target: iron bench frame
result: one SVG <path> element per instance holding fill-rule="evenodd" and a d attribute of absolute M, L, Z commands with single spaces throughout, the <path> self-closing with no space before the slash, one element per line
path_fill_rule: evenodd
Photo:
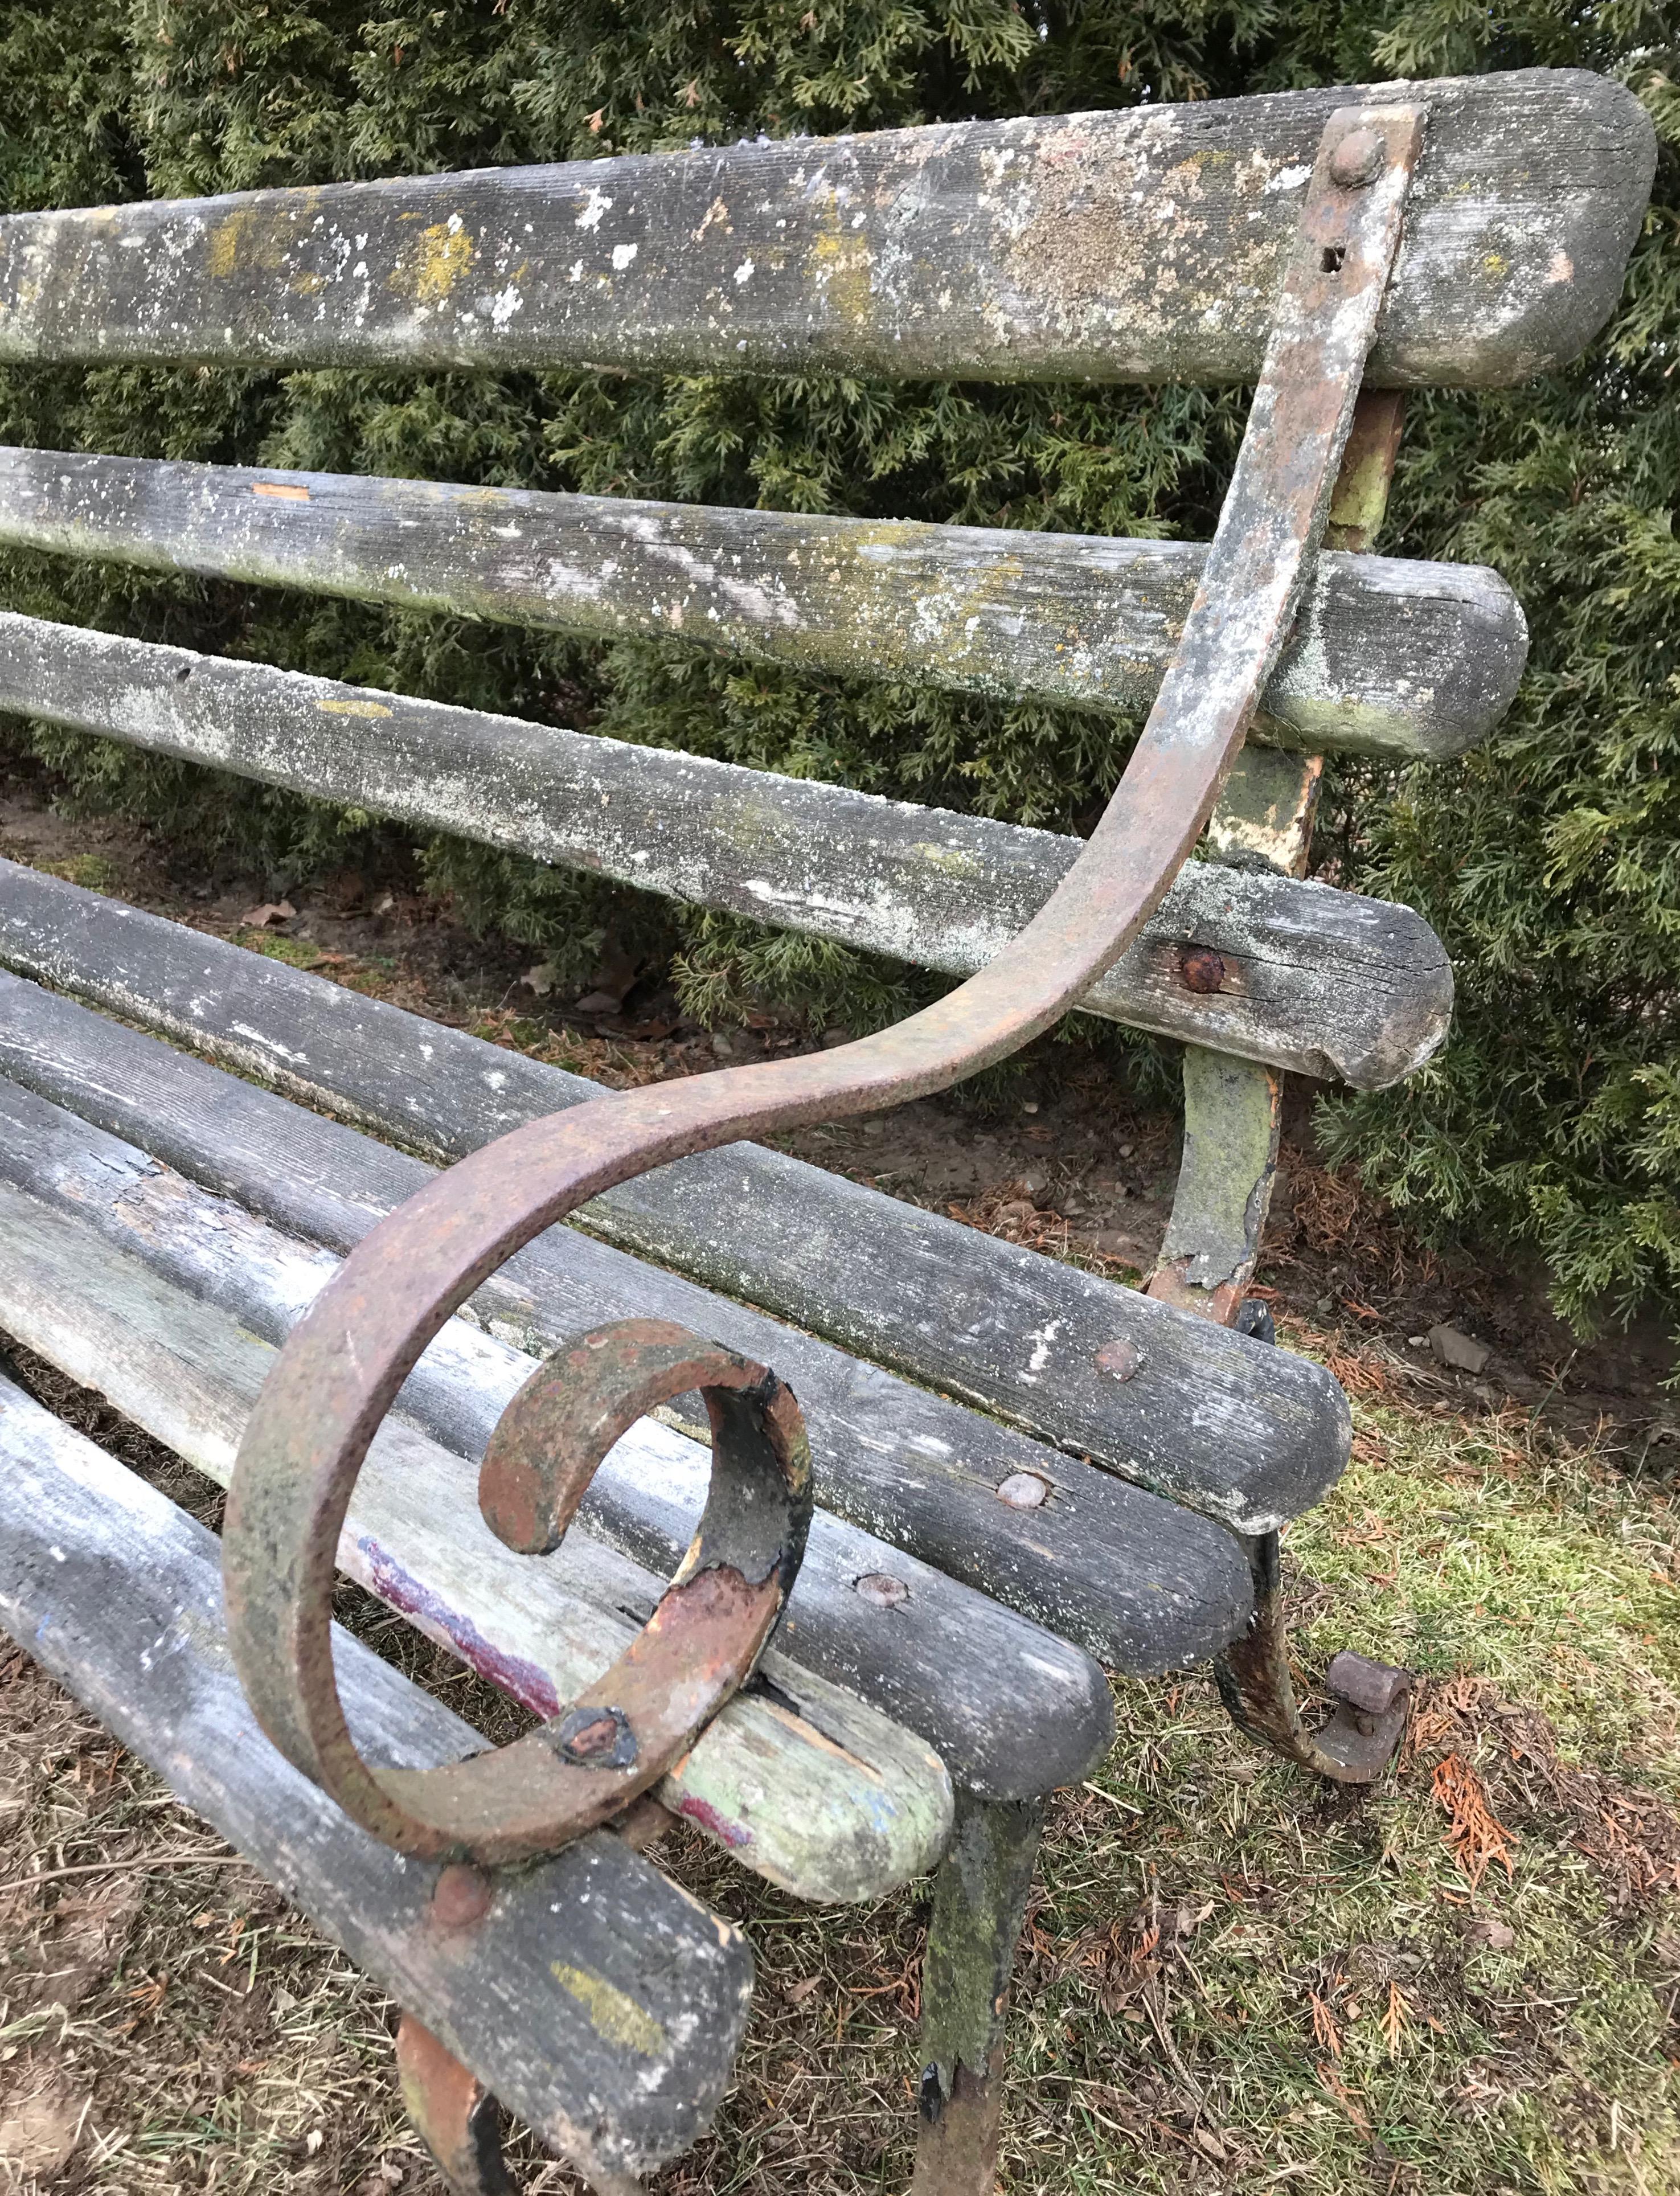
<path fill-rule="evenodd" d="M 442 1868 L 435 1900 L 465 1899 L 468 1929 L 491 1914 L 509 1864 L 538 1858 L 634 1800 L 753 1667 L 798 1564 L 804 1529 L 797 1509 L 777 1544 L 730 1537 L 682 1579 L 779 1586 L 738 1641 L 694 1721 L 654 1737 L 655 1701 L 592 1708 L 585 1728 L 614 1740 L 521 1742 L 525 1769 L 473 1767 L 473 1789 L 500 1777 L 500 1789 L 461 1809 L 461 1774 L 372 1770 L 355 1749 L 338 1706 L 327 1627 L 336 1549 L 358 1470 L 384 1413 L 449 1315 L 512 1253 L 584 1200 L 663 1163 L 780 1126 L 902 1101 L 1001 1058 L 1054 1021 L 1113 965 L 1160 901 L 1205 824 L 1215 855 L 1303 874 L 1320 764 L 1252 749 L 1231 769 L 1278 662 L 1328 520 L 1332 547 L 1365 549 L 1378 523 L 1399 438 L 1399 400 L 1386 390 L 1356 401 L 1399 249 L 1408 190 L 1430 102 L 1427 88 L 1391 87 L 1408 98 L 1338 110 L 1325 124 L 1269 334 L 1248 431 L 1214 544 L 1137 751 L 1095 838 L 1018 938 L 957 991 L 900 1028 L 831 1053 L 594 1101 L 511 1131 L 421 1189 L 358 1242 L 288 1336 L 245 1429 L 224 1541 L 230 1647 L 259 1719 L 284 1755 L 376 1837 Z M 989 2187 L 996 2150 L 1008 1968 L 1031 1875 L 1042 1808 L 1033 1800 L 962 1800 L 937 1884 L 928 1954 L 918 2189 L 931 2196 Z M 1280 1083 L 1275 1068 L 1192 1049 L 1186 1056 L 1186 1138 L 1179 1193 L 1149 1297 L 1219 1324 L 1242 1324 L 1275 1162 Z M 1244 1535 L 1256 1601 L 1250 1625 L 1215 1660 L 1221 1691 L 1239 1726 L 1304 1766 L 1348 1782 L 1369 1781 L 1389 1757 L 1405 1718 L 1406 1674 L 1339 1656 L 1329 1679 L 1342 1704 L 1329 1724 L 1309 1732 L 1291 1690 L 1278 1592 L 1278 1534 L 1267 1528 Z M 607 1445 L 661 1390 L 645 1354 L 675 1343 L 623 1336 L 627 1398 L 562 1398 L 535 1442 L 507 1435 L 484 1496 L 487 1517 L 513 1546 L 551 1546 Z M 409 2020 L 399 2046 L 406 2096 L 432 2150 L 463 2187 L 494 2187 L 501 2171 L 487 2095 L 446 2043 Z M 528 1529 L 508 1524 L 557 1448 L 575 1482 Z M 756 1367 L 735 1378 L 713 1350 L 708 1378 L 748 1386 L 760 1442 L 777 1395 Z M 1216 994 L 1226 974 L 1216 952 L 1182 966 L 1188 991 Z M 76 355 L 75 340 L 25 332 L 37 355 Z M 529 1787 L 524 1817 L 507 1806 L 516 1772 Z M 730 1407 L 713 1413 L 721 1454 Z M 580 1347 L 617 1349 L 603 1332 Z"/>

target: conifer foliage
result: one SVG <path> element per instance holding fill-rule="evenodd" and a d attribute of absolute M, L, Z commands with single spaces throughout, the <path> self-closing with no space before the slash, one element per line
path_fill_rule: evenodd
<path fill-rule="evenodd" d="M 718 141 L 1538 65 L 1592 66 L 1625 80 L 1654 114 L 1664 147 L 1655 199 L 1617 318 L 1576 369 L 1526 389 L 1416 402 L 1384 548 L 1496 564 L 1523 598 L 1534 638 L 1530 671 L 1507 729 L 1476 757 L 1396 773 L 1360 764 L 1339 771 L 1322 847 L 1340 881 L 1417 904 L 1442 933 L 1459 972 L 1455 1035 L 1435 1064 L 1400 1090 L 1328 1104 L 1327 1134 L 1426 1227 L 1491 1226 L 1544 1251 L 1564 1305 L 1579 1313 L 1680 1292 L 1680 545 L 1672 528 L 1680 457 L 1680 28 L 1659 0 L 1518 0 L 1499 14 L 1446 0 L 502 0 L 479 7 L 400 8 L 385 0 L 11 0 L 0 17 L 0 204 L 18 209 L 660 149 Z M 1018 527 L 1206 538 L 1241 433 L 1241 396 L 1205 390 L 892 385 L 831 377 L 253 373 L 115 367 L 0 372 L 0 440 L 32 444 Z M 0 558 L 0 599 L 13 607 L 1064 829 L 1089 819 L 1117 777 L 1135 727 L 1076 713 L 742 666 L 667 641 L 595 644 L 293 596 L 14 554 Z M 860 1026 L 907 1010 L 927 980 L 833 947 L 669 909 L 481 848 L 440 841 L 424 850 L 432 880 L 467 910 L 583 974 L 608 923 L 671 951 L 691 1001 L 725 1016 L 756 996 Z M 3 737 L 46 758 L 80 802 L 129 812 L 303 874 L 387 826 L 48 727 L 13 725 Z"/>

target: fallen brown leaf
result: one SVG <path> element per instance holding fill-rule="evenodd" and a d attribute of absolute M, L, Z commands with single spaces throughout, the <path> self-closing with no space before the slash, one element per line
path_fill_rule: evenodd
<path fill-rule="evenodd" d="M 1481 1779 L 1457 1752 L 1447 1754 L 1435 1767 L 1432 1775 L 1433 1795 L 1449 1817 L 1447 1840 L 1463 1871 L 1473 1887 L 1479 1885 L 1489 1865 L 1497 1862 L 1511 1878 L 1516 1837 L 1493 1813 Z"/>

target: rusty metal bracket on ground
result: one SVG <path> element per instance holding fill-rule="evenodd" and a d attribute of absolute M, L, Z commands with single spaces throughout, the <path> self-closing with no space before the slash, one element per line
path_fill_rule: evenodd
<path fill-rule="evenodd" d="M 1279 1537 L 1273 1532 L 1248 1542 L 1256 1587 L 1256 1610 L 1245 1635 L 1224 1650 L 1214 1664 L 1217 1687 L 1231 1719 L 1245 1735 L 1314 1772 L 1342 1783 L 1358 1784 L 1373 1782 L 1389 1762 L 1405 1731 L 1414 1674 L 1345 1650 L 1332 1658 L 1323 1683 L 1335 1703 L 1331 1718 L 1316 1730 L 1308 1730 L 1302 1716 L 1290 1676 L 1287 1627 L 1281 1603 Z"/>
<path fill-rule="evenodd" d="M 367 1447 L 408 1374 L 450 1315 L 523 1245 L 607 1188 L 687 1154 L 799 1125 L 871 1112 L 940 1089 L 1015 1051 L 1057 1020 L 1117 958 L 1147 920 L 1198 840 L 1285 643 L 1318 544 L 1400 239 L 1423 110 L 1409 105 L 1336 110 L 1322 134 L 1235 472 L 1179 644 L 1123 779 L 1082 856 L 1039 913 L 984 970 L 905 1023 L 839 1049 L 618 1093 L 522 1127 L 439 1176 L 363 1239 L 292 1333 L 249 1421 L 234 1477 L 224 1534 L 224 1570 L 233 1656 L 259 1723 L 280 1751 L 372 1834 L 413 1852 L 504 1860 L 551 1849 L 601 1817 L 601 1792 L 621 1808 L 677 1725 L 697 1730 L 727 1696 L 727 1684 L 678 1685 L 649 1745 L 622 1697 L 588 1699 L 589 1719 L 424 1776 L 372 1768 L 349 1734 L 332 1676 L 329 1624 L 338 1539 Z M 626 1356 L 623 1398 L 552 1360 L 515 1402 L 486 1459 L 485 1513 L 532 1549 L 547 1546 L 574 1507 L 573 1465 L 545 1477 L 543 1443 L 629 1423 L 659 1383 L 636 1345 Z M 774 1563 L 765 1539 L 746 1534 L 759 1569 L 685 1565 L 674 1590 L 699 1589 L 678 1622 L 696 1670 L 738 1667 L 770 1599 L 751 1592 L 774 1575 L 783 1592 L 797 1554 L 786 1509 Z M 769 1376 L 754 1367 L 751 1381 L 714 1378 L 714 1493 L 730 1430 L 755 1451 L 753 1485 L 769 1500 L 778 1430 Z M 778 1459 L 788 1505 L 794 1500 L 791 1449 Z M 990 2162 L 976 2153 L 972 2185 L 990 2186 Z M 654 1644 L 661 1681 L 678 1666 Z"/>

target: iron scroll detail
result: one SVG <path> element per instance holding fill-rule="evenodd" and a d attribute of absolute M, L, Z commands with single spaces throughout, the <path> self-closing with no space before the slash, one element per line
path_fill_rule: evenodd
<path fill-rule="evenodd" d="M 387 1217 L 355 1248 L 291 1335 L 248 1422 L 234 1476 L 222 1543 L 233 1657 L 258 1721 L 279 1749 L 371 1833 L 406 1852 L 495 1862 L 553 1849 L 603 1817 L 558 1792 L 566 1778 L 625 1805 L 655 1751 L 703 1726 L 749 1671 L 796 1571 L 803 1541 L 796 1439 L 770 1473 L 788 1392 L 735 1379 L 716 1346 L 668 1329 L 661 1340 L 577 1344 L 624 1376 L 619 1395 L 551 1360 L 512 1402 L 487 1453 L 482 1506 L 492 1526 L 527 1549 L 552 1546 L 570 1517 L 577 1464 L 563 1460 L 584 1423 L 622 1430 L 644 1408 L 659 1351 L 713 1367 L 714 1504 L 732 1481 L 730 1442 L 758 1444 L 755 1486 L 782 1485 L 776 1559 L 751 1581 L 766 1545 L 734 1516 L 727 1545 L 747 1562 L 685 1563 L 672 1591 L 690 1596 L 684 1651 L 658 1664 L 667 1700 L 639 1699 L 659 1728 L 658 1747 L 645 1746 L 636 1706 L 591 1691 L 593 1721 L 544 1732 L 441 1770 L 401 1772 L 370 1765 L 349 1731 L 332 1675 L 330 1611 L 338 1540 L 367 1448 L 409 1372 L 449 1315 L 521 1246 L 606 1188 L 685 1155 L 805 1124 L 868 1112 L 940 1089 L 1016 1050 L 1056 1020 L 1113 964 L 1156 907 L 1195 844 L 1286 639 L 1325 517 L 1399 243 L 1424 110 L 1411 105 L 1337 110 L 1322 133 L 1234 476 L 1178 647 L 1122 781 L 1079 860 L 1039 913 L 990 963 L 953 992 L 897 1026 L 831 1051 L 620 1092 L 527 1124 L 454 1164 Z M 580 1738 L 622 1756 L 626 1734 L 602 1712 L 620 1709 L 637 1744 L 634 1760 L 592 1767 L 577 1756 Z M 752 1619 L 723 1607 L 729 1578 L 758 1587 Z M 536 1740 L 546 1758 L 539 1799 L 528 1785 Z"/>

